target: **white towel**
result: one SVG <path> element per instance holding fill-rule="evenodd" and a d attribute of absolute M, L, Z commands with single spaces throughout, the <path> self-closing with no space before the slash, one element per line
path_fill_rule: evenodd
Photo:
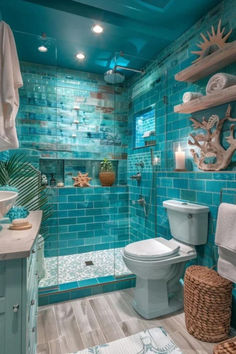
<path fill-rule="evenodd" d="M 18 148 L 19 146 L 15 124 L 15 120 L 19 106 L 19 97 L 18 90 L 23 84 L 18 58 L 14 37 L 10 27 L 5 22 L 1 21 L 0 24 L 0 151 Z"/>
<path fill-rule="evenodd" d="M 218 73 L 214 75 L 209 79 L 209 80 L 206 87 L 206 93 L 207 95 L 210 94 L 223 90 L 223 89 L 233 85 L 236 85 L 236 75 L 232 75 L 224 73 Z"/>
<path fill-rule="evenodd" d="M 144 133 L 142 137 L 144 137 L 142 138 L 153 136 L 151 135 L 155 135 L 155 131 L 147 131 L 145 132 Z"/>
<path fill-rule="evenodd" d="M 200 97 L 203 96 L 200 92 L 185 92 L 182 99 L 184 103 L 190 102 L 190 101 Z"/>
<path fill-rule="evenodd" d="M 236 205 L 232 204 L 225 203 L 221 203 L 218 210 L 217 224 L 216 229 L 216 234 L 215 241 L 217 245 L 224 248 L 236 253 Z"/>
<path fill-rule="evenodd" d="M 220 275 L 225 278 L 235 283 L 236 281 L 236 257 L 235 253 L 221 247 L 219 247 L 219 254 L 218 265 L 217 270 Z"/>

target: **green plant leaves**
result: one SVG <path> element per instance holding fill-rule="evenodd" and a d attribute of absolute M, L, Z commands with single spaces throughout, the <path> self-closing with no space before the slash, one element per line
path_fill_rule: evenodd
<path fill-rule="evenodd" d="M 46 189 L 41 185 L 41 172 L 28 162 L 24 154 L 16 153 L 11 156 L 9 160 L 5 162 L 0 161 L 0 185 L 2 186 L 6 185 L 13 186 L 17 188 L 19 192 L 15 205 L 22 206 L 26 207 L 29 211 L 38 210 L 43 210 L 42 226 L 41 230 L 46 230 L 44 224 L 47 219 L 52 215 L 52 209 L 48 202 L 48 198 Z"/>
<path fill-rule="evenodd" d="M 103 172 L 112 172 L 113 170 L 113 166 L 111 161 L 106 158 L 104 158 L 104 159 L 100 164 L 100 171 Z"/>

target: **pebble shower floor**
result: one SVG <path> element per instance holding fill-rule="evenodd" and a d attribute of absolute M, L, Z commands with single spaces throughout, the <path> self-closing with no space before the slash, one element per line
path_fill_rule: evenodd
<path fill-rule="evenodd" d="M 85 284 L 85 280 L 89 286 L 89 280 L 112 275 L 117 276 L 123 276 L 131 274 L 127 267 L 125 265 L 122 258 L 122 252 L 123 248 L 118 248 L 116 249 L 110 249 L 70 255 L 55 257 L 49 257 L 45 258 L 45 265 L 46 275 L 40 282 L 39 286 L 41 288 L 53 286 L 56 284 L 61 284 L 75 282 L 81 282 L 81 285 Z M 93 265 L 85 265 L 88 261 L 92 261 Z"/>

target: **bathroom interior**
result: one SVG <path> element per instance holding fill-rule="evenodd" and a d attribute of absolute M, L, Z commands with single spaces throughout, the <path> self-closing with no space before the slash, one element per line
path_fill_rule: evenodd
<path fill-rule="evenodd" d="M 0 315 L 0 354 L 25 354 L 106 353 L 110 354 L 155 353 L 236 353 L 236 237 L 236 164 L 234 123 L 236 115 L 236 4 L 234 0 L 215 0 L 186 2 L 179 0 L 95 0 L 48 1 L 44 0 L 3 0 L 0 4 L 0 83 Z M 11 124 L 7 125 L 8 108 L 12 103 Z"/>

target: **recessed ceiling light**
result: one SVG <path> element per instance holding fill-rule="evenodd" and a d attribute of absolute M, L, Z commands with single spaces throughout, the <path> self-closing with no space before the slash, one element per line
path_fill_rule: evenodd
<path fill-rule="evenodd" d="M 80 52 L 76 54 L 76 58 L 79 60 L 81 60 L 81 61 L 85 59 L 85 54 L 81 52 Z"/>
<path fill-rule="evenodd" d="M 38 47 L 38 50 L 41 52 L 47 52 L 48 50 L 48 48 L 46 46 L 42 45 Z"/>
<path fill-rule="evenodd" d="M 104 29 L 101 25 L 97 24 L 92 27 L 92 31 L 97 34 L 98 34 L 102 33 Z"/>

